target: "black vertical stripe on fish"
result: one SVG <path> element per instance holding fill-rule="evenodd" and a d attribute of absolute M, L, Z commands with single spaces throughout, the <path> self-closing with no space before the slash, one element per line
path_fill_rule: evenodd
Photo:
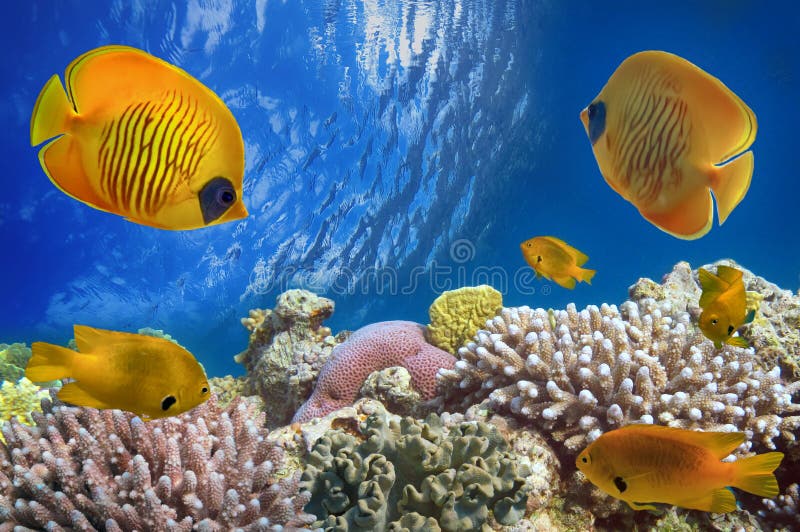
<path fill-rule="evenodd" d="M 163 151 L 163 139 L 166 134 L 164 122 L 172 103 L 174 99 L 174 93 L 172 93 L 172 99 L 168 101 L 163 100 L 157 109 L 153 112 L 155 121 L 152 125 L 153 133 L 151 144 L 152 144 L 151 150 L 155 155 L 155 157 L 150 165 L 146 168 L 144 178 L 147 183 L 147 190 L 145 202 L 146 206 L 146 210 L 149 214 L 153 214 L 162 204 L 161 198 L 153 195 L 153 193 L 161 165 L 161 159 Z M 170 113 L 170 119 L 174 118 L 174 114 Z"/>
<path fill-rule="evenodd" d="M 174 182 L 177 183 L 177 176 L 173 175 L 172 168 L 172 164 L 169 159 L 170 145 L 174 138 L 176 130 L 176 125 L 182 121 L 183 117 L 177 116 L 183 105 L 182 95 L 178 95 L 177 91 L 173 91 L 169 106 L 163 111 L 163 115 L 168 117 L 165 124 L 160 129 L 161 133 L 158 144 L 158 156 L 155 161 L 151 179 L 154 184 L 155 189 L 153 195 L 154 201 L 159 202 L 165 197 L 175 188 Z"/>
<path fill-rule="evenodd" d="M 136 186 L 137 176 L 132 165 L 138 157 L 141 146 L 139 140 L 139 129 L 143 113 L 146 108 L 147 102 L 140 102 L 130 110 L 131 117 L 126 128 L 126 141 L 128 144 L 128 152 L 124 164 L 122 175 L 125 176 L 125 185 L 123 198 L 129 213 L 134 213 L 134 206 L 131 200 L 133 187 Z"/>
<path fill-rule="evenodd" d="M 101 192 L 104 198 L 108 198 L 109 194 L 109 179 L 111 160 L 110 153 L 111 151 L 108 144 L 111 136 L 114 132 L 117 122 L 113 120 L 105 125 L 101 137 L 100 148 L 98 152 L 98 167 L 100 170 L 100 186 Z"/>

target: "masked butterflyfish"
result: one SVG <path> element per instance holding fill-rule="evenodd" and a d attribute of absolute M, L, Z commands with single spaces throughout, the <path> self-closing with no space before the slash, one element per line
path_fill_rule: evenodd
<path fill-rule="evenodd" d="M 30 130 L 33 147 L 53 138 L 39 150 L 40 163 L 50 179 L 62 192 L 94 208 L 120 215 L 133 222 L 163 229 L 181 230 L 199 228 L 243 218 L 248 214 L 241 197 L 244 168 L 244 147 L 241 132 L 232 113 L 215 93 L 181 69 L 141 50 L 124 46 L 110 45 L 88 51 L 70 63 L 65 74 L 66 92 L 57 74 L 50 78 L 40 93 L 33 110 Z"/>
<path fill-rule="evenodd" d="M 597 271 L 581 268 L 588 260 L 588 256 L 561 240 L 551 236 L 540 236 L 524 241 L 520 246 L 524 258 L 531 267 L 536 272 L 537 276 L 552 280 L 561 286 L 568 289 L 574 289 L 576 281 L 584 281 L 591 285 L 591 280 Z"/>
<path fill-rule="evenodd" d="M 724 222 L 748 191 L 754 167 L 753 153 L 747 150 L 755 140 L 757 129 L 756 115 L 743 101 L 719 80 L 681 57 L 663 51 L 644 51 L 628 57 L 615 71 L 599 94 L 580 115 L 601 173 L 608 184 L 619 194 L 637 208 L 643 217 L 665 232 L 682 239 L 695 239 L 707 234 L 713 223 L 713 191 L 720 225 Z"/>
<path fill-rule="evenodd" d="M 42 342 L 32 343 L 32 355 L 27 365 L 25 375 L 30 381 L 39 382 L 68 378 L 73 380 L 63 385 L 57 395 L 61 400 L 75 405 L 103 409 L 120 409 L 135 413 L 145 420 L 178 415 L 203 403 L 210 397 L 210 387 L 204 371 L 192 354 L 182 347 L 166 339 L 139 334 L 98 329 L 86 326 L 74 325 L 75 339 L 79 352 L 64 347 Z"/>
<path fill-rule="evenodd" d="M 728 462 L 722 461 L 746 440 L 743 432 L 703 432 L 645 424 L 634 424 L 604 433 L 579 454 L 575 463 L 591 482 L 608 494 L 624 501 L 634 510 L 656 510 L 655 504 L 659 503 L 716 513 L 725 513 L 735 510 L 737 506 L 732 487 L 763 497 L 774 497 L 780 492 L 774 472 L 783 458 L 782 452 L 770 452 Z"/>

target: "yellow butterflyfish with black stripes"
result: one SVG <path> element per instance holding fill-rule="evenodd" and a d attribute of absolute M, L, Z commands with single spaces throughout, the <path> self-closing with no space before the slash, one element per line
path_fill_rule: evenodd
<path fill-rule="evenodd" d="M 743 101 L 718 79 L 681 57 L 662 51 L 644 51 L 632 55 L 621 63 L 598 95 L 580 115 L 601 173 L 608 184 L 620 195 L 635 206 L 643 217 L 660 229 L 678 238 L 691 240 L 703 237 L 711 228 L 714 217 L 713 192 L 720 225 L 724 222 L 748 191 L 754 168 L 753 153 L 749 149 L 756 137 L 757 125 L 755 114 Z"/>
<path fill-rule="evenodd" d="M 31 143 L 34 147 L 52 138 L 39 152 L 40 163 L 51 181 L 64 193 L 94 208 L 120 215 L 133 222 L 162 229 L 181 230 L 200 228 L 243 218 L 248 214 L 242 199 L 242 186 L 244 171 L 244 146 L 241 131 L 232 113 L 215 93 L 183 70 L 141 50 L 126 46 L 108 45 L 84 53 L 69 64 L 64 77 L 66 91 L 57 74 L 48 79 L 37 100 L 31 118 Z"/>

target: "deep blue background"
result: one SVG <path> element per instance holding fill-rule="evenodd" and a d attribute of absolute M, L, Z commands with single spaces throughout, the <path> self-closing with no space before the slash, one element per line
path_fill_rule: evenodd
<path fill-rule="evenodd" d="M 543 2 L 476 0 L 431 2 L 318 0 L 270 2 L 16 2 L 6 7 L 0 34 L 2 195 L 0 201 L 0 341 L 68 341 L 73 323 L 128 330 L 149 326 L 165 329 L 190 348 L 213 375 L 241 372 L 231 357 L 246 346 L 247 334 L 238 322 L 250 308 L 271 306 L 282 287 L 306 286 L 335 299 L 338 308 L 329 323 L 335 331 L 385 319 L 427 320 L 427 306 L 441 290 L 478 281 L 489 267 L 508 305 L 554 306 L 624 301 L 629 286 L 642 276 L 658 279 L 681 259 L 697 266 L 726 256 L 785 288 L 797 290 L 800 279 L 797 156 L 798 95 L 800 91 L 800 6 L 793 2 L 611 2 Z M 183 233 L 166 232 L 132 224 L 67 198 L 48 182 L 28 141 L 29 115 L 42 84 L 85 50 L 111 42 L 137 46 L 181 66 L 217 92 L 237 116 L 246 142 L 245 200 L 252 217 L 243 222 Z M 654 228 L 604 183 L 577 115 L 626 56 L 643 49 L 663 49 L 683 56 L 721 79 L 755 111 L 760 126 L 754 149 L 756 165 L 750 192 L 725 223 L 698 241 L 680 241 Z M 545 233 L 558 236 L 590 255 L 587 266 L 598 270 L 592 286 L 580 285 L 573 291 L 531 279 L 517 247 L 522 240 Z"/>

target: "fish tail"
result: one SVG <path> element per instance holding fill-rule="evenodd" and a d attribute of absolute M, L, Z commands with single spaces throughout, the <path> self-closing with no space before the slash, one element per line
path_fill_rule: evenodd
<path fill-rule="evenodd" d="M 31 382 L 42 382 L 60 379 L 71 376 L 74 356 L 76 356 L 76 352 L 68 348 L 43 342 L 34 342 L 32 345 L 32 355 L 26 367 L 25 375 Z"/>
<path fill-rule="evenodd" d="M 752 151 L 748 151 L 739 157 L 729 162 L 723 166 L 714 168 L 710 184 L 716 200 L 719 222 L 723 224 L 729 215 L 746 194 L 749 188 L 754 166 L 754 159 Z"/>
<path fill-rule="evenodd" d="M 65 133 L 68 129 L 68 121 L 74 114 L 73 108 L 62 85 L 58 75 L 53 75 L 47 82 L 38 96 L 31 118 L 30 130 L 31 146 L 37 146 L 46 140 Z"/>
<path fill-rule="evenodd" d="M 779 465 L 784 455 L 780 452 L 770 452 L 739 460 L 733 463 L 736 469 L 736 477 L 732 486 L 745 491 L 763 497 L 775 497 L 779 492 L 778 484 L 773 472 Z"/>
<path fill-rule="evenodd" d="M 581 269 L 580 272 L 580 280 L 585 282 L 591 285 L 591 281 L 594 276 L 595 276 L 596 272 L 596 270 L 585 269 Z"/>

